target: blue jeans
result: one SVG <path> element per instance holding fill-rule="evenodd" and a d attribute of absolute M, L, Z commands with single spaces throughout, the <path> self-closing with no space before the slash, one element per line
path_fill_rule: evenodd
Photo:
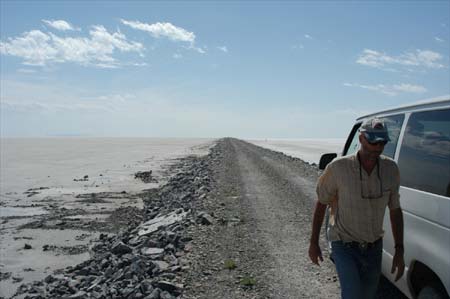
<path fill-rule="evenodd" d="M 370 248 L 363 248 L 352 243 L 345 243 L 341 241 L 336 241 L 332 242 L 332 257 L 335 263 L 341 287 L 341 295 L 342 299 L 371 299 L 375 297 L 381 272 L 382 252 L 382 238 L 374 243 Z"/>

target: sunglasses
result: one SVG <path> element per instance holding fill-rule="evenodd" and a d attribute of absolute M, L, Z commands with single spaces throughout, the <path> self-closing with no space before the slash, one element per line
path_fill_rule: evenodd
<path fill-rule="evenodd" d="M 382 136 L 378 136 L 372 133 L 364 132 L 364 135 L 367 142 L 372 145 L 383 145 L 383 146 L 387 144 L 388 140 L 389 140 L 387 135 L 384 137 L 387 137 L 387 140 L 379 140 L 371 141 L 371 139 L 379 138 Z"/>
<path fill-rule="evenodd" d="M 389 141 L 374 141 L 372 142 L 368 140 L 366 141 L 371 145 L 381 145 L 385 146 L 388 142 Z"/>

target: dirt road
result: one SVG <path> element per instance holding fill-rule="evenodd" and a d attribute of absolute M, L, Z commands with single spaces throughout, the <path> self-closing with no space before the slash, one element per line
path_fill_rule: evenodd
<path fill-rule="evenodd" d="M 191 257 L 198 262 L 193 264 L 191 272 L 185 284 L 193 286 L 187 289 L 185 294 L 187 298 L 339 298 L 340 291 L 334 267 L 329 258 L 329 253 L 323 240 L 322 245 L 325 260 L 320 267 L 313 265 L 307 255 L 316 182 L 319 174 L 317 168 L 292 157 L 255 146 L 237 139 L 222 139 L 212 153 L 215 158 L 212 168 L 215 173 L 216 187 L 215 194 L 205 202 L 205 208 L 218 220 L 215 224 L 192 231 L 194 238 L 194 249 Z M 401 294 L 383 279 L 378 298 L 402 298 Z M 236 269 L 229 269 L 230 260 L 236 265 Z"/>

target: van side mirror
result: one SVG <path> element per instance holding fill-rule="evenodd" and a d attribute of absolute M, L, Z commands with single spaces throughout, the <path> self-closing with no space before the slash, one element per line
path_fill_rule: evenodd
<path fill-rule="evenodd" d="M 319 164 L 319 169 L 323 170 L 331 161 L 337 157 L 337 154 L 335 153 L 329 153 L 321 156 Z"/>

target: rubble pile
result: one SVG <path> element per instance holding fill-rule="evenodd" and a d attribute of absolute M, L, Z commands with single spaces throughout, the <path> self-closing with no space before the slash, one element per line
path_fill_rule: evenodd
<path fill-rule="evenodd" d="M 192 249 L 191 239 L 185 230 L 192 225 L 210 225 L 214 220 L 212 216 L 201 210 L 201 200 L 208 196 L 213 184 L 209 166 L 211 155 L 204 157 L 189 157 L 182 159 L 178 165 L 178 173 L 172 176 L 166 184 L 160 188 L 147 190 L 144 199 L 143 222 L 132 222 L 117 234 L 101 234 L 99 239 L 90 248 L 91 258 L 82 263 L 47 276 L 44 280 L 21 285 L 14 298 L 123 298 L 168 299 L 180 297 L 184 289 L 182 273 L 189 270 L 189 262 L 184 255 Z"/>

